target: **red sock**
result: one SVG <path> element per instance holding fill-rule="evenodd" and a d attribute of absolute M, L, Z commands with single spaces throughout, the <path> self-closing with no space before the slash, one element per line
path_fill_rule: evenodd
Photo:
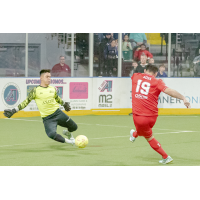
<path fill-rule="evenodd" d="M 154 137 L 153 139 L 149 141 L 150 146 L 157 152 L 161 155 L 162 155 L 163 159 L 166 159 L 168 156 L 165 152 L 161 146 L 161 145 Z"/>
<path fill-rule="evenodd" d="M 133 132 L 133 137 L 137 138 L 138 136 L 137 131 Z"/>

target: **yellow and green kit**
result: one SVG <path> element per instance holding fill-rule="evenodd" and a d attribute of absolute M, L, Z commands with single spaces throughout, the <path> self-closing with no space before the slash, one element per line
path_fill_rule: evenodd
<path fill-rule="evenodd" d="M 59 104 L 63 106 L 64 102 L 58 95 L 55 87 L 48 85 L 50 86 L 46 87 L 38 86 L 32 89 L 28 95 L 28 97 L 22 103 L 18 105 L 18 109 L 21 110 L 25 108 L 32 100 L 35 100 L 36 103 L 40 112 L 42 118 L 44 118 L 52 114 L 59 108 Z"/>

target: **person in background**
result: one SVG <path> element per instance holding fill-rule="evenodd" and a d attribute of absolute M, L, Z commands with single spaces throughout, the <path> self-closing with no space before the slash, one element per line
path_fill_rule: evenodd
<path fill-rule="evenodd" d="M 156 77 L 167 77 L 167 74 L 165 72 L 165 68 L 164 64 L 163 64 L 159 66 L 159 72 L 158 72 Z"/>
<path fill-rule="evenodd" d="M 146 48 L 145 44 L 141 44 L 139 49 L 138 47 L 137 49 L 134 53 L 134 60 L 137 60 L 135 61 L 140 60 L 141 55 L 145 54 L 147 57 L 147 59 L 153 58 L 153 56 L 150 52 L 146 50 Z"/>
<path fill-rule="evenodd" d="M 107 75 L 112 76 L 117 76 L 117 69 L 118 61 L 117 63 L 118 59 L 117 60 L 118 56 L 118 50 L 116 46 L 116 42 L 117 41 L 113 40 L 110 45 L 107 46 L 107 48 L 105 48 L 104 52 L 104 56 L 106 64 L 107 68 L 106 66 L 106 71 Z"/>
<path fill-rule="evenodd" d="M 132 41 L 133 48 L 136 46 L 140 46 L 142 44 L 146 44 L 147 43 L 147 39 L 145 33 L 130 33 L 129 37 L 130 41 L 131 43 Z"/>
<path fill-rule="evenodd" d="M 113 39 L 112 38 L 111 33 L 105 33 L 105 37 L 106 38 L 102 39 L 101 43 L 104 43 L 105 47 L 107 44 L 107 46 L 111 43 Z"/>
<path fill-rule="evenodd" d="M 154 58 L 150 58 L 148 63 L 150 64 L 154 64 Z"/>
<path fill-rule="evenodd" d="M 123 39 L 122 46 L 122 51 L 128 51 L 132 50 L 132 47 L 130 42 L 128 41 L 129 39 L 128 35 L 125 35 Z"/>
<path fill-rule="evenodd" d="M 71 70 L 69 66 L 65 64 L 65 58 L 64 56 L 60 56 L 60 63 L 57 64 L 53 66 L 52 70 L 51 71 L 51 76 L 54 77 L 71 77 Z"/>
<path fill-rule="evenodd" d="M 129 75 L 131 78 L 132 76 L 135 72 L 138 65 L 139 64 L 135 61 L 133 61 L 132 64 L 132 68 Z"/>
<path fill-rule="evenodd" d="M 147 56 L 146 55 L 142 55 L 140 59 L 140 63 L 141 62 L 137 67 L 135 71 L 135 73 L 144 73 L 145 72 L 144 69 L 145 71 L 147 64 L 148 66 L 147 61 Z"/>

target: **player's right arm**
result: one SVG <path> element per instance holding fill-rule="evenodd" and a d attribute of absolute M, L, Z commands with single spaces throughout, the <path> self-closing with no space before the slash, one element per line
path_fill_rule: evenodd
<path fill-rule="evenodd" d="M 35 99 L 36 95 L 36 87 L 32 89 L 28 95 L 28 97 L 21 103 L 15 108 L 11 109 L 8 109 L 4 110 L 4 116 L 9 118 L 14 114 L 20 110 L 24 109 L 31 101 Z"/>
<path fill-rule="evenodd" d="M 184 96 L 175 90 L 170 88 L 166 88 L 163 92 L 166 94 L 167 94 L 172 97 L 177 98 L 181 100 L 183 100 L 184 104 L 187 108 L 191 108 L 190 104 Z"/>

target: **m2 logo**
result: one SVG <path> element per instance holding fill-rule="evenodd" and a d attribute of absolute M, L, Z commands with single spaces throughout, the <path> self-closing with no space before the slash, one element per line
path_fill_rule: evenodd
<path fill-rule="evenodd" d="M 106 92 L 104 91 L 111 92 L 112 92 L 113 81 L 111 80 L 104 80 L 103 82 L 98 89 L 101 91 L 99 92 Z"/>
<path fill-rule="evenodd" d="M 112 103 L 112 95 L 110 94 L 108 95 L 99 95 L 99 103 Z"/>
<path fill-rule="evenodd" d="M 106 94 L 102 95 L 99 95 L 99 102 L 98 107 L 103 108 L 109 108 L 113 107 L 112 102 L 113 104 L 112 99 L 113 98 L 111 94 L 105 95 Z"/>

